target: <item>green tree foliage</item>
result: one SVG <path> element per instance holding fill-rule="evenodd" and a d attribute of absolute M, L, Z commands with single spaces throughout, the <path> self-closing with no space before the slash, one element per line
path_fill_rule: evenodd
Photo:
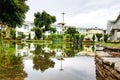
<path fill-rule="evenodd" d="M 20 80 L 24 80 L 25 77 L 27 77 L 27 73 L 25 73 L 23 64 L 22 59 L 22 57 L 18 56 L 17 56 L 14 54 L 0 54 L 0 72 L 1 70 L 0 75 L 0 79 L 3 80 L 7 80 L 11 79 L 12 80 L 17 80 L 15 79 Z"/>
<path fill-rule="evenodd" d="M 56 21 L 56 17 L 54 16 L 52 16 L 45 11 L 41 12 L 43 13 L 38 12 L 34 14 L 35 18 L 34 19 L 34 23 L 36 27 L 41 29 L 42 31 L 43 32 L 48 31 L 52 31 L 54 34 L 56 31 L 57 30 L 53 28 L 52 29 L 50 25 Z M 36 28 L 37 32 L 38 33 L 38 31 L 39 31 L 41 31 L 37 29 Z M 39 34 L 39 37 L 40 36 L 43 34 Z M 37 33 L 37 35 L 38 37 L 38 34 Z M 38 38 L 40 39 L 40 37 Z M 35 32 L 36 34 L 36 31 Z M 40 32 L 39 33 L 42 33 Z"/>
<path fill-rule="evenodd" d="M 1 39 L 4 39 L 6 35 L 6 31 L 4 29 L 1 33 Z"/>
<path fill-rule="evenodd" d="M 10 33 L 10 37 L 13 39 L 16 39 L 16 30 L 14 29 L 12 29 Z"/>
<path fill-rule="evenodd" d="M 108 33 L 107 35 L 106 33 L 104 36 L 104 42 L 107 42 L 109 37 Z"/>
<path fill-rule="evenodd" d="M 51 32 L 55 33 L 56 32 L 56 28 L 51 27 L 50 30 Z"/>
<path fill-rule="evenodd" d="M 51 34 L 52 38 L 52 39 L 56 39 L 57 37 L 57 35 L 56 34 Z"/>
<path fill-rule="evenodd" d="M 81 34 L 80 37 L 80 43 L 82 43 L 84 39 L 85 35 L 83 34 Z"/>
<path fill-rule="evenodd" d="M 41 39 L 42 35 L 42 30 L 40 28 L 36 28 L 35 30 L 35 34 L 38 40 Z"/>
<path fill-rule="evenodd" d="M 70 41 L 72 36 L 69 34 L 64 35 L 66 36 L 66 41 Z"/>
<path fill-rule="evenodd" d="M 55 21 L 56 23 L 56 17 L 54 16 L 52 16 L 45 11 L 41 12 L 43 13 L 38 12 L 34 14 L 35 18 L 34 21 L 35 26 L 43 29 L 45 29 L 45 31 L 51 30 L 50 29 L 50 24 L 54 23 Z M 45 28 L 43 28 L 43 27 L 44 27 Z"/>
<path fill-rule="evenodd" d="M 57 37 L 59 39 L 63 39 L 63 35 L 58 34 Z"/>
<path fill-rule="evenodd" d="M 101 40 L 99 39 L 103 36 L 102 35 L 101 33 L 97 33 L 96 36 L 98 39 L 99 42 Z"/>
<path fill-rule="evenodd" d="M 30 41 L 31 37 L 31 34 L 29 33 L 28 38 Z"/>
<path fill-rule="evenodd" d="M 95 35 L 93 33 L 92 40 L 95 41 Z"/>
<path fill-rule="evenodd" d="M 40 70 L 43 72 L 48 69 L 51 68 L 53 68 L 55 64 L 55 62 L 54 61 L 50 59 L 50 57 L 55 56 L 55 52 L 48 52 L 48 53 L 43 50 L 42 51 L 42 46 L 41 45 L 37 45 L 37 46 L 34 52 L 35 56 L 33 58 L 33 62 L 34 66 L 33 64 L 33 69 Z"/>
<path fill-rule="evenodd" d="M 44 40 L 48 37 L 44 34 L 42 35 L 43 39 Z"/>
<path fill-rule="evenodd" d="M 80 32 L 76 31 L 76 28 L 73 27 L 69 27 L 65 33 L 68 34 L 70 34 L 74 39 L 75 34 Z"/>
<path fill-rule="evenodd" d="M 23 33 L 22 32 L 21 38 L 25 38 L 27 36 Z"/>
<path fill-rule="evenodd" d="M 0 24 L 3 25 L 7 25 L 14 28 L 17 26 L 21 26 L 24 21 L 25 15 L 25 14 L 29 9 L 30 8 L 26 5 L 25 1 L 27 0 L 0 0 Z"/>
<path fill-rule="evenodd" d="M 80 34 L 76 33 L 75 36 L 76 37 L 74 37 L 78 44 L 80 38 Z"/>

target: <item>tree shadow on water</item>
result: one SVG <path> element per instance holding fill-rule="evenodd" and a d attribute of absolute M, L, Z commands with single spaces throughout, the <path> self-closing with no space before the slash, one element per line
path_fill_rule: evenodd
<path fill-rule="evenodd" d="M 33 62 L 34 66 L 33 64 L 33 69 L 40 70 L 43 72 L 48 69 L 51 68 L 53 68 L 55 64 L 55 62 L 54 61 L 50 59 L 50 57 L 55 56 L 55 52 L 53 51 L 49 52 L 49 53 L 44 51 L 41 46 L 42 45 L 37 45 L 37 46 L 34 52 L 35 56 L 33 58 Z"/>

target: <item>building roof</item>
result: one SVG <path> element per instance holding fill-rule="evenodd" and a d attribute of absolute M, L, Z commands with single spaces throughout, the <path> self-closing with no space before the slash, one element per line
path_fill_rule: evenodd
<path fill-rule="evenodd" d="M 87 30 L 103 30 L 103 29 L 95 27 L 96 28 L 87 28 Z"/>
<path fill-rule="evenodd" d="M 107 24 L 114 24 L 116 22 L 113 20 L 108 20 Z"/>
<path fill-rule="evenodd" d="M 115 24 L 120 18 L 120 13 L 117 18 L 114 22 Z"/>

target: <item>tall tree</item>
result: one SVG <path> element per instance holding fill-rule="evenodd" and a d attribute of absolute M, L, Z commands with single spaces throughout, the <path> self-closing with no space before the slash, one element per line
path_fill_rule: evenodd
<path fill-rule="evenodd" d="M 54 16 L 52 16 L 45 11 L 41 12 L 43 13 L 38 12 L 34 14 L 35 17 L 34 22 L 35 26 L 43 29 L 44 26 L 45 31 L 51 30 L 50 29 L 50 24 L 54 23 L 56 21 L 56 17 Z"/>
<path fill-rule="evenodd" d="M 54 29 L 53 31 L 53 27 L 52 29 L 50 25 L 55 22 L 56 22 L 56 17 L 49 14 L 45 11 L 41 12 L 43 13 L 38 12 L 34 14 L 35 18 L 34 19 L 34 23 L 36 27 L 42 29 L 43 32 L 51 30 L 50 31 L 56 32 L 55 31 Z M 42 36 L 41 33 L 40 35 Z"/>
<path fill-rule="evenodd" d="M 36 36 L 38 40 L 42 37 L 42 30 L 40 28 L 36 28 L 35 31 Z"/>
<path fill-rule="evenodd" d="M 2 28 L 7 25 L 8 26 L 14 28 L 17 26 L 21 26 L 23 24 L 25 16 L 25 14 L 29 9 L 29 8 L 26 4 L 26 3 L 24 2 L 28 0 L 0 0 L 0 24 L 1 30 L 2 32 Z M 3 45 L 2 39 L 2 35 L 0 41 Z"/>
<path fill-rule="evenodd" d="M 24 21 L 25 15 L 25 14 L 29 9 L 30 8 L 26 5 L 25 1 L 27 0 L 0 0 L 0 21 L 1 27 L 4 25 L 8 25 L 10 27 L 15 28 L 17 26 L 21 26 Z"/>

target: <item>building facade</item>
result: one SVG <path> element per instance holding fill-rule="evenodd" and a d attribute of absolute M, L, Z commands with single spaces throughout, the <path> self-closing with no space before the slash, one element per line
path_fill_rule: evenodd
<path fill-rule="evenodd" d="M 120 13 L 116 20 L 111 22 L 109 20 L 108 23 L 110 25 L 107 25 L 107 33 L 112 36 L 109 38 L 114 41 L 119 40 L 120 40 Z"/>
<path fill-rule="evenodd" d="M 29 37 L 30 34 L 30 38 L 33 39 L 34 39 L 35 34 L 34 31 L 31 30 L 35 27 L 34 26 L 33 22 L 28 22 L 28 21 L 24 23 L 20 28 L 18 27 L 16 27 L 16 37 L 21 36 L 23 33 L 26 37 L 27 40 Z"/>
<path fill-rule="evenodd" d="M 87 28 L 83 28 L 77 27 L 76 30 L 81 34 L 82 34 L 86 35 L 87 31 L 86 32 Z"/>
<path fill-rule="evenodd" d="M 97 33 L 102 34 L 104 33 L 104 30 L 96 27 L 94 28 L 87 28 L 86 31 L 86 37 L 84 38 L 89 38 L 91 41 L 94 34 L 95 36 Z"/>

